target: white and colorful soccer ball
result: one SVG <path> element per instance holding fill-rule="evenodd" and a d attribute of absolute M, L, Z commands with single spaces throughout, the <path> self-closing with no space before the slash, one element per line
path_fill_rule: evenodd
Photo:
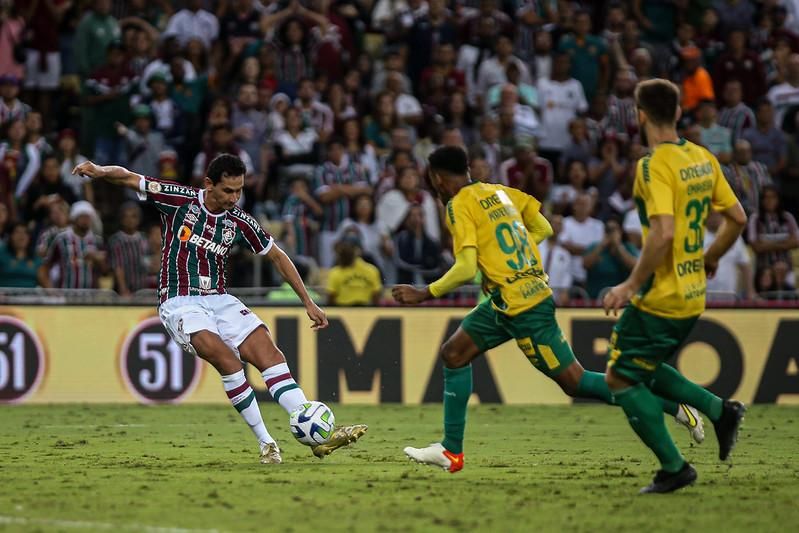
<path fill-rule="evenodd" d="M 310 446 L 327 443 L 333 432 L 335 425 L 335 418 L 333 412 L 328 406 L 321 402 L 316 401 L 312 401 L 303 404 L 291 413 L 290 418 L 290 428 L 296 439 L 301 443 Z"/>

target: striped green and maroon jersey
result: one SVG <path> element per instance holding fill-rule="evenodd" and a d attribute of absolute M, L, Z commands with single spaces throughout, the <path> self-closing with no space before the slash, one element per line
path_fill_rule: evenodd
<path fill-rule="evenodd" d="M 219 213 L 212 213 L 207 210 L 204 199 L 205 191 L 146 176 L 140 183 L 139 199 L 151 201 L 161 214 L 162 236 L 162 259 L 159 277 L 159 294 L 161 303 L 174 296 L 226 294 L 226 263 L 231 247 L 240 241 L 256 254 L 265 255 L 273 245 L 273 237 L 264 231 L 257 221 L 238 207 Z"/>
<path fill-rule="evenodd" d="M 102 250 L 102 240 L 90 230 L 85 236 L 78 236 L 71 227 L 55 235 L 45 258 L 45 264 L 49 266 L 59 265 L 59 277 L 54 287 L 65 289 L 90 289 L 97 288 L 98 279 L 92 262 L 86 257 L 88 253 Z"/>

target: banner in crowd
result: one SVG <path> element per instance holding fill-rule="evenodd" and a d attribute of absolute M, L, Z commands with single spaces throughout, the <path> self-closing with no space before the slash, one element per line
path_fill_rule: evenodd
<path fill-rule="evenodd" d="M 174 402 L 206 403 L 227 401 L 216 371 L 172 342 L 152 309 L 141 307 L 94 307 L 24 306 L 0 308 L 0 403 L 134 402 L 147 403 Z M 301 308 L 253 308 L 273 332 L 295 376 L 309 397 L 331 402 L 358 403 L 394 402 L 412 404 L 442 400 L 442 368 L 437 353 L 441 342 L 456 330 L 468 308 L 393 308 L 329 309 L 330 327 L 315 333 Z M 689 377 L 725 397 L 735 397 L 747 403 L 799 403 L 799 313 L 795 310 L 729 310 L 708 310 L 673 363 Z M 555 384 L 534 370 L 512 341 L 474 361 L 474 401 L 486 402 L 563 404 L 571 402 Z M 560 309 L 557 320 L 585 368 L 603 370 L 607 340 L 615 321 L 596 309 Z M 268 395 L 258 373 L 249 368 L 250 381 L 261 397 Z"/>

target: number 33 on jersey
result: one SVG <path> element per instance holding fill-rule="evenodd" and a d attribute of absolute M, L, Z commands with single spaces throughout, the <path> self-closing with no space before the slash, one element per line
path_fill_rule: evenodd
<path fill-rule="evenodd" d="M 465 247 L 476 247 L 478 266 L 492 293 L 492 303 L 497 310 L 509 316 L 514 316 L 536 305 L 552 294 L 547 284 L 547 277 L 542 268 L 540 254 L 536 245 L 525 224 L 533 220 L 542 205 L 535 198 L 515 189 L 496 184 L 474 182 L 460 190 L 456 196 L 448 203 L 446 221 L 453 239 L 453 253 L 457 255 Z"/>
<path fill-rule="evenodd" d="M 697 316 L 704 311 L 706 286 L 703 248 L 705 224 L 711 208 L 720 211 L 734 206 L 738 201 L 722 172 L 717 160 L 708 150 L 682 139 L 676 143 L 663 143 L 658 145 L 652 154 L 639 160 L 634 185 L 634 197 L 643 229 L 644 243 L 649 232 L 649 218 L 656 215 L 670 215 L 674 217 L 674 238 L 672 251 L 655 271 L 653 278 L 644 287 L 640 295 L 633 299 L 633 304 L 644 311 L 668 318 L 685 318 Z"/>

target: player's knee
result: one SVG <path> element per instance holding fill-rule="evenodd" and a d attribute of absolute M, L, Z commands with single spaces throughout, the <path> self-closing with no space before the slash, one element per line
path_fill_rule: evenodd
<path fill-rule="evenodd" d="M 467 365 L 469 361 L 449 342 L 445 342 L 441 348 L 439 354 L 444 363 L 447 368 L 460 368 Z"/>

